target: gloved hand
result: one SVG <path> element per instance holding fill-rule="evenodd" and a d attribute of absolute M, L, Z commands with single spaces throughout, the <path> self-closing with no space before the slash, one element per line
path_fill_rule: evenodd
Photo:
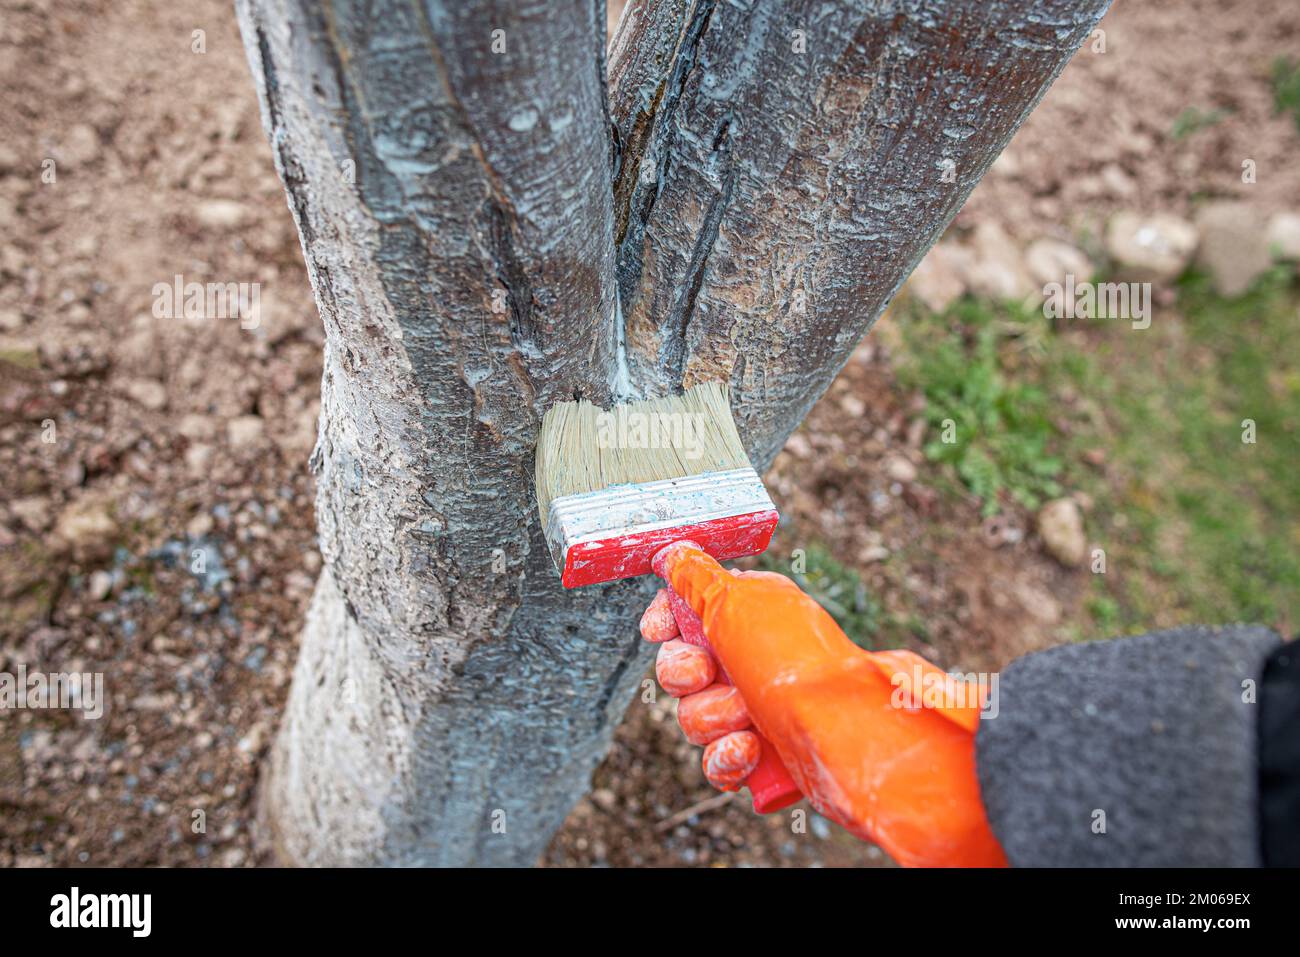
<path fill-rule="evenodd" d="M 974 742 L 981 702 L 977 695 L 919 656 L 907 651 L 868 652 L 854 645 L 823 609 L 785 576 L 760 572 L 730 573 L 691 542 L 666 547 L 655 559 L 655 569 L 700 617 L 717 661 L 705 650 L 679 641 L 666 590 L 658 594 L 641 619 L 644 638 L 661 643 L 655 674 L 666 692 L 681 698 L 677 715 L 688 740 L 705 745 L 704 774 L 716 787 L 735 791 L 757 763 L 760 749 L 754 726 L 771 742 L 802 792 L 821 814 L 885 849 L 900 864 L 922 866 L 1005 866 L 1005 856 L 987 822 L 976 779 Z M 735 685 L 716 683 L 719 663 Z"/>

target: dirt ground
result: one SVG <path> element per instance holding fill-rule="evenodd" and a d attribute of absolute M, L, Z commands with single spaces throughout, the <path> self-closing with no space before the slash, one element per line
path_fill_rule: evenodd
<path fill-rule="evenodd" d="M 60 711 L 7 712 L 0 720 L 0 865 L 255 865 L 250 815 L 257 774 L 287 693 L 301 620 L 318 568 L 307 457 L 314 439 L 322 337 L 293 226 L 272 163 L 228 0 L 68 0 L 44 3 L 0 0 L 0 510 L 0 667 L 111 673 L 105 717 L 94 722 Z M 1272 59 L 1295 49 L 1299 21 L 1290 2 L 1197 0 L 1175 5 L 1123 3 L 1105 19 L 1106 53 L 1082 49 L 957 220 L 959 230 L 995 218 L 1018 238 L 1091 233 L 1117 208 L 1186 212 L 1192 195 L 1240 195 L 1268 207 L 1300 196 L 1300 168 L 1287 153 L 1265 77 Z M 990 528 L 973 502 L 937 493 L 918 429 L 920 399 L 897 384 L 887 328 L 865 341 L 776 464 L 770 485 L 791 522 L 775 549 L 819 540 L 859 575 L 886 609 L 919 610 L 926 628 L 908 644 L 948 669 L 989 670 L 1026 651 L 1058 642 L 1080 599 L 1084 572 L 1064 570 L 1047 556 L 1015 509 Z M 740 800 L 717 796 L 702 779 L 696 750 L 680 739 L 667 696 L 633 703 L 593 786 L 546 853 L 545 864 L 832 865 L 888 863 L 882 854 L 810 814 L 755 817 Z M 154 317 L 154 285 L 193 280 L 261 283 L 260 325 Z M 1170 136 L 1175 117 L 1189 105 L 1226 112 L 1190 149 Z M 1257 160 L 1258 183 L 1241 185 L 1240 160 Z"/>

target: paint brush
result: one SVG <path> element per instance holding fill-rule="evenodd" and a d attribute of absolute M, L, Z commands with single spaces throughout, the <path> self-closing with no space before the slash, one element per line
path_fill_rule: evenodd
<path fill-rule="evenodd" d="M 545 537 L 564 586 L 569 588 L 650 574 L 652 557 L 669 544 L 688 539 L 719 561 L 764 552 L 780 517 L 744 450 L 730 410 L 729 391 L 724 384 L 713 382 L 690 387 L 683 395 L 626 403 L 605 411 L 583 400 L 558 404 L 544 415 L 536 457 L 536 492 Z M 784 808 L 802 796 L 772 745 L 760 734 L 761 760 L 746 780 L 756 812 L 766 813 Z M 673 609 L 683 641 L 709 648 L 700 619 L 675 595 Z"/>
<path fill-rule="evenodd" d="M 763 552 L 780 517 L 755 470 L 750 465 L 730 411 L 729 392 L 724 384 L 712 382 L 691 387 L 683 395 L 625 403 L 606 411 L 584 400 L 561 403 L 548 410 L 543 420 L 536 456 L 536 487 L 540 516 L 548 545 L 566 589 L 651 573 L 651 556 L 670 543 L 689 538 L 719 561 Z"/>

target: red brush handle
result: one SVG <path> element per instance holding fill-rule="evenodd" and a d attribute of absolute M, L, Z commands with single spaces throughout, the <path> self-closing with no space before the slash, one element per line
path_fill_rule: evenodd
<path fill-rule="evenodd" d="M 744 782 L 750 791 L 755 812 L 764 814 L 780 810 L 796 802 L 803 796 L 771 743 L 755 727 L 754 732 L 761 742 L 761 756 L 758 764 Z M 699 617 L 682 598 L 669 589 L 670 605 L 682 639 L 689 644 L 704 648 L 713 653 Z M 732 683 L 719 663 L 719 681 L 726 684 Z"/>

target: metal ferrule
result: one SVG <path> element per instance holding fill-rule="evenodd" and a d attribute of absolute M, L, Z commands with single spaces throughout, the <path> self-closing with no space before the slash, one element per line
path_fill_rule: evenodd
<path fill-rule="evenodd" d="M 567 551 L 574 546 L 585 542 L 627 537 L 670 527 L 682 526 L 776 508 L 753 467 L 725 471 L 702 473 L 679 478 L 614 486 L 591 492 L 563 496 L 551 501 L 545 538 L 557 568 L 563 568 Z"/>

